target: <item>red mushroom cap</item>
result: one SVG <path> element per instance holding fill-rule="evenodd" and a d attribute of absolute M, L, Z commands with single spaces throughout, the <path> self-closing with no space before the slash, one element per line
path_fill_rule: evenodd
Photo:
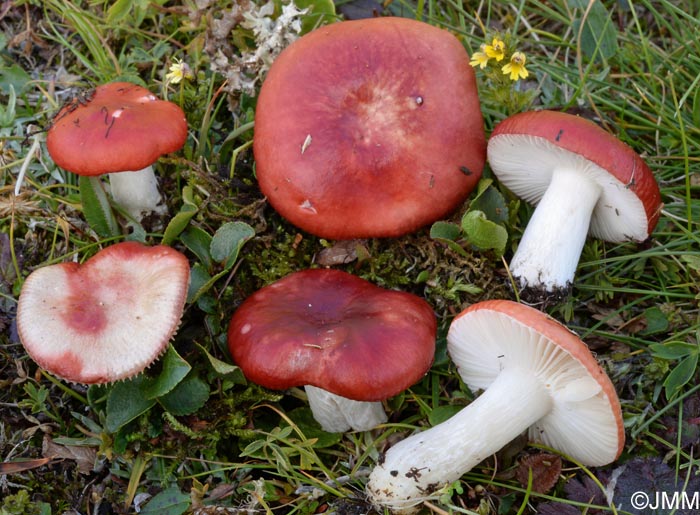
<path fill-rule="evenodd" d="M 160 100 L 147 89 L 132 83 L 124 82 L 115 82 L 96 87 L 93 94 L 84 100 L 75 99 L 59 111 L 47 133 L 47 148 L 54 162 L 60 167 L 79 175 L 92 176 L 115 172 L 140 170 L 152 164 L 162 155 L 179 150 L 187 139 L 187 123 L 183 110 L 177 105 L 168 101 Z"/>
<path fill-rule="evenodd" d="M 278 212 L 295 225 L 317 236 L 338 239 L 399 236 L 413 231 L 450 213 L 463 202 L 480 178 L 485 160 L 485 139 L 475 77 L 467 52 L 457 38 L 444 30 L 414 20 L 388 17 L 335 23 L 312 31 L 289 46 L 274 62 L 261 89 L 257 105 L 254 144 L 257 177 L 261 189 Z"/>
<path fill-rule="evenodd" d="M 103 249 L 84 263 L 62 263 L 37 269 L 28 276 L 21 290 L 17 312 L 17 326 L 20 339 L 28 353 L 37 364 L 52 373 L 69 381 L 87 384 L 111 382 L 130 377 L 142 371 L 163 352 L 179 324 L 186 297 L 189 278 L 189 263 L 185 256 L 173 249 L 162 245 L 150 247 L 134 242 L 122 242 Z"/>
<path fill-rule="evenodd" d="M 541 110 L 519 113 L 506 118 L 495 127 L 489 140 L 489 160 L 495 173 L 502 182 L 515 193 L 529 201 L 537 201 L 546 187 L 551 173 L 540 158 L 540 152 L 534 141 L 539 138 L 551 144 L 588 160 L 610 174 L 615 181 L 603 180 L 603 197 L 594 211 L 591 223 L 591 233 L 598 237 L 614 241 L 624 241 L 627 228 L 623 225 L 619 232 L 609 227 L 604 218 L 616 219 L 621 215 L 615 201 L 619 191 L 628 191 L 635 194 L 643 204 L 643 209 L 646 214 L 646 233 L 641 240 L 649 235 L 658 221 L 662 205 L 659 187 L 653 174 L 643 159 L 630 147 L 590 120 L 564 112 Z M 495 158 L 507 147 L 512 154 L 502 159 L 520 169 L 522 179 L 515 179 L 518 174 L 507 165 L 503 166 Z M 497 148 L 497 141 L 503 136 L 503 144 Z M 558 163 L 553 157 L 551 163 Z M 541 152 L 547 151 L 545 146 Z"/>
<path fill-rule="evenodd" d="M 434 354 L 436 330 L 436 318 L 431 307 L 423 299 L 408 293 L 383 289 L 365 280 L 342 271 L 327 269 L 312 269 L 294 273 L 257 291 L 242 303 L 231 319 L 228 334 L 228 345 L 233 358 L 249 380 L 271 389 L 285 389 L 295 386 L 312 385 L 346 398 L 359 401 L 381 401 L 398 393 L 418 381 L 431 366 Z"/>

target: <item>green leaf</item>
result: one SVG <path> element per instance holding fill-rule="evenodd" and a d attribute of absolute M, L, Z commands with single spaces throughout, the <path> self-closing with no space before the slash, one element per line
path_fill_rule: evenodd
<path fill-rule="evenodd" d="M 268 443 L 264 439 L 260 438 L 262 439 L 255 440 L 246 446 L 239 455 L 241 457 L 261 457 L 264 455 L 257 453 Z"/>
<path fill-rule="evenodd" d="M 449 240 L 453 241 L 459 238 L 461 231 L 460 227 L 456 224 L 442 221 L 437 221 L 430 227 L 430 237 L 434 239 L 445 240 Z"/>
<path fill-rule="evenodd" d="M 6 107 L 0 106 L 0 127 L 11 127 L 14 122 L 16 115 L 16 95 L 14 86 L 11 83 L 9 86 L 9 93 Z"/>
<path fill-rule="evenodd" d="M 681 256 L 682 261 L 683 261 L 692 269 L 696 272 L 700 272 L 700 256 L 691 254 L 686 254 Z"/>
<path fill-rule="evenodd" d="M 459 406 L 453 405 L 441 405 L 443 406 L 438 406 L 430 412 L 428 419 L 431 426 L 437 425 L 447 420 L 463 409 L 464 408 Z"/>
<path fill-rule="evenodd" d="M 509 210 L 501 191 L 490 185 L 482 191 L 480 195 L 471 202 L 469 211 L 480 211 L 484 213 L 487 219 L 500 224 L 508 223 L 509 214 Z"/>
<path fill-rule="evenodd" d="M 142 391 L 145 398 L 150 399 L 155 399 L 166 394 L 175 388 L 177 384 L 181 382 L 192 368 L 187 361 L 183 359 L 170 344 L 162 360 L 162 368 L 160 374 L 155 378 L 147 378 L 142 384 Z"/>
<path fill-rule="evenodd" d="M 171 245 L 174 240 L 184 231 L 192 218 L 198 211 L 196 207 L 185 204 L 177 214 L 171 219 L 166 228 L 162 240 L 162 244 L 167 245 Z"/>
<path fill-rule="evenodd" d="M 219 376 L 228 378 L 237 384 L 246 384 L 247 382 L 241 370 L 238 366 L 227 363 L 213 356 L 201 345 L 197 344 L 200 349 L 208 359 L 213 369 Z"/>
<path fill-rule="evenodd" d="M 698 352 L 698 346 L 696 345 L 680 341 L 671 341 L 663 344 L 657 343 L 649 345 L 649 349 L 651 350 L 653 356 L 664 359 L 670 360 L 674 360 L 682 358 Z"/>
<path fill-rule="evenodd" d="M 212 259 L 210 253 L 210 247 L 212 239 L 211 235 L 199 227 L 192 226 L 180 235 L 180 240 L 189 250 L 195 254 L 199 261 L 205 268 L 210 269 L 212 265 Z"/>
<path fill-rule="evenodd" d="M 698 353 L 693 353 L 693 354 L 683 359 L 669 374 L 663 384 L 665 389 L 666 397 L 669 400 L 673 398 L 680 390 L 685 385 L 694 377 L 698 361 Z"/>
<path fill-rule="evenodd" d="M 138 512 L 142 515 L 180 515 L 189 509 L 191 502 L 191 498 L 189 494 L 182 493 L 177 486 L 173 485 L 151 498 L 145 506 Z"/>
<path fill-rule="evenodd" d="M 461 236 L 461 229 L 458 225 L 451 223 L 442 221 L 438 221 L 431 226 L 430 233 L 430 237 L 435 240 L 446 245 L 455 252 L 464 257 L 468 256 L 467 252 L 455 241 Z"/>
<path fill-rule="evenodd" d="M 252 238 L 255 234 L 254 228 L 243 222 L 236 221 L 224 224 L 215 233 L 210 246 L 210 254 L 215 261 L 224 263 L 225 269 L 230 269 L 236 261 L 241 248 L 245 242 Z"/>
<path fill-rule="evenodd" d="M 478 181 L 476 190 L 476 194 L 474 198 L 475 200 L 479 198 L 494 182 L 492 178 L 484 177 Z"/>
<path fill-rule="evenodd" d="M 198 207 L 194 201 L 192 188 L 189 185 L 182 188 L 182 200 L 183 204 L 180 210 L 170 221 L 164 232 L 162 243 L 165 245 L 171 245 L 174 240 L 184 231 L 192 218 L 198 212 Z"/>
<path fill-rule="evenodd" d="M 194 303 L 198 301 L 200 297 L 206 293 L 219 279 L 229 273 L 226 268 L 214 276 L 210 276 L 208 272 L 198 263 L 195 263 L 191 270 L 190 279 L 187 303 Z"/>
<path fill-rule="evenodd" d="M 107 23 L 112 25 L 117 24 L 121 21 L 125 19 L 128 15 L 132 7 L 132 0 L 116 0 L 112 4 L 107 11 Z"/>
<path fill-rule="evenodd" d="M 171 392 L 164 396 L 159 398 L 159 402 L 167 411 L 176 416 L 181 416 L 190 414 L 195 412 L 205 404 L 209 397 L 209 385 L 201 379 L 195 374 L 190 374 L 175 387 Z"/>
<path fill-rule="evenodd" d="M 146 398 L 142 392 L 142 385 L 144 381 L 144 376 L 140 375 L 133 379 L 115 383 L 108 395 L 106 406 L 106 428 L 108 432 L 115 433 L 122 427 L 142 414 L 146 412 L 155 405 L 155 400 Z"/>
<path fill-rule="evenodd" d="M 18 94 L 22 94 L 32 79 L 32 78 L 21 66 L 14 64 L 8 66 L 4 64 L 0 66 L 0 91 L 5 94 L 9 94 L 13 90 Z"/>
<path fill-rule="evenodd" d="M 119 228 L 111 207 L 109 200 L 99 177 L 94 177 L 80 176 L 79 183 L 80 195 L 84 214 L 87 221 L 90 226 L 100 237 L 107 238 L 119 235 Z"/>
<path fill-rule="evenodd" d="M 188 288 L 187 304 L 192 304 L 203 292 L 205 285 L 211 280 L 211 276 L 207 270 L 199 263 L 194 263 L 190 272 L 190 282 Z"/>
<path fill-rule="evenodd" d="M 639 333 L 642 335 L 651 335 L 665 332 L 669 326 L 669 321 L 663 312 L 657 307 L 650 307 L 644 311 L 644 316 L 646 320 L 646 328 Z"/>
<path fill-rule="evenodd" d="M 482 250 L 493 249 L 498 256 L 503 255 L 508 237 L 506 229 L 502 226 L 492 221 L 488 220 L 485 214 L 481 211 L 469 211 L 462 217 L 462 228 L 468 241 L 477 248 Z"/>
<path fill-rule="evenodd" d="M 334 20 L 336 16 L 335 6 L 333 0 L 295 0 L 294 3 L 300 10 L 308 7 L 310 11 L 301 17 L 302 23 L 302 27 L 301 34 L 304 34 L 321 25 L 321 24 L 328 23 Z"/>
<path fill-rule="evenodd" d="M 577 35 L 583 22 L 583 28 L 581 34 L 581 48 L 586 57 L 593 58 L 597 56 L 609 59 L 618 52 L 618 34 L 610 13 L 601 1 L 589 2 L 589 0 L 569 0 L 570 7 L 579 9 L 580 17 L 574 20 L 573 27 Z M 584 20 L 583 15 L 587 12 L 587 16 Z"/>

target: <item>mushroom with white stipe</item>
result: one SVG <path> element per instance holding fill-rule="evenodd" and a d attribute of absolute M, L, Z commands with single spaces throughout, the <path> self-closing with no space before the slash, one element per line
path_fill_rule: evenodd
<path fill-rule="evenodd" d="M 587 235 L 611 242 L 642 241 L 647 239 L 658 221 L 662 205 L 659 187 L 653 174 L 645 162 L 633 149 L 593 122 L 578 116 L 562 112 L 543 110 L 520 113 L 506 118 L 495 127 L 489 139 L 487 151 L 490 167 L 501 183 L 519 197 L 537 206 L 510 262 L 510 270 L 523 299 L 532 303 L 556 301 L 568 295 Z"/>
<path fill-rule="evenodd" d="M 612 383 L 585 344 L 577 336 L 551 317 L 531 307 L 506 300 L 493 300 L 472 305 L 454 319 L 448 333 L 448 351 L 466 385 L 474 391 L 484 390 L 473 402 L 449 419 L 427 430 L 413 434 L 390 448 L 370 475 L 366 491 L 373 503 L 399 513 L 412 513 L 421 502 L 435 496 L 441 488 L 453 482 L 525 431 L 529 439 L 555 449 L 587 466 L 600 466 L 611 463 L 620 455 L 624 444 L 624 432 L 620 404 Z"/>
<path fill-rule="evenodd" d="M 422 378 L 431 366 L 434 354 L 437 323 L 432 308 L 424 299 L 409 293 L 384 289 L 349 273 L 331 269 L 309 269 L 293 273 L 257 291 L 243 302 L 233 314 L 228 330 L 228 346 L 233 358 L 248 379 L 264 387 L 281 390 L 304 385 L 313 415 L 325 431 L 342 432 L 352 429 L 362 431 L 371 429 L 387 420 L 382 401 L 401 392 Z"/>
<path fill-rule="evenodd" d="M 164 214 L 166 211 L 152 165 L 163 155 L 179 150 L 186 142 L 188 126 L 184 113 L 178 105 L 158 98 L 146 88 L 129 82 L 113 82 L 98 86 L 89 94 L 73 100 L 61 109 L 54 118 L 47 133 L 47 149 L 55 163 L 66 170 L 81 176 L 98 176 L 109 173 L 110 188 L 114 201 L 138 221 L 150 213 Z"/>

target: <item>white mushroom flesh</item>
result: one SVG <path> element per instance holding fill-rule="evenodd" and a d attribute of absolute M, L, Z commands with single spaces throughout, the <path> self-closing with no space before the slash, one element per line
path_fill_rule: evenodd
<path fill-rule="evenodd" d="M 158 182 L 152 167 L 149 166 L 141 170 L 109 173 L 110 190 L 115 203 L 125 210 L 131 217 L 140 222 L 144 216 L 153 213 L 161 215 L 165 214 L 167 210 L 158 187 Z"/>
<path fill-rule="evenodd" d="M 420 503 L 438 495 L 442 487 L 460 478 L 463 474 L 500 449 L 547 413 L 552 408 L 552 401 L 545 387 L 535 375 L 518 367 L 513 367 L 500 374 L 487 391 L 451 418 L 425 431 L 414 434 L 391 447 L 380 464 L 371 473 L 367 487 L 371 502 L 386 507 L 397 513 L 410 513 Z"/>
<path fill-rule="evenodd" d="M 369 402 L 352 400 L 329 392 L 320 388 L 306 384 L 305 389 L 310 407 L 315 419 L 326 432 L 345 432 L 350 430 L 365 431 L 372 429 L 378 425 L 387 421 L 387 416 L 381 402 Z"/>

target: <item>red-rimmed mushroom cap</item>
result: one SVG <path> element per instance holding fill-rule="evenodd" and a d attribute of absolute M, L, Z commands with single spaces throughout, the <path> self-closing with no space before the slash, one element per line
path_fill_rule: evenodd
<path fill-rule="evenodd" d="M 552 410 L 528 429 L 530 439 L 560 450 L 587 465 L 595 466 L 607 464 L 618 458 L 624 447 L 625 436 L 620 403 L 614 385 L 584 342 L 574 333 L 548 315 L 532 307 L 507 300 L 491 300 L 473 304 L 464 310 L 453 320 L 448 333 L 448 351 L 465 383 L 474 391 L 485 389 L 505 370 L 512 368 L 530 371 L 539 378 L 553 400 Z"/>
<path fill-rule="evenodd" d="M 527 430 L 530 439 L 558 450 L 587 466 L 607 465 L 619 456 L 624 446 L 624 429 L 619 401 L 612 383 L 583 342 L 573 333 L 541 311 L 510 301 L 496 300 L 473 304 L 454 318 L 447 335 L 447 350 L 465 383 L 475 392 L 483 390 L 472 402 L 448 419 L 392 445 L 368 477 L 367 490 L 369 501 L 393 512 L 406 514 L 415 512 L 418 504 L 439 494 L 443 486 L 451 484 Z"/>
<path fill-rule="evenodd" d="M 180 322 L 186 297 L 189 278 L 189 262 L 183 254 L 167 246 L 147 246 L 134 242 L 122 242 L 103 249 L 83 264 L 71 262 L 47 266 L 33 271 L 22 286 L 17 311 L 17 328 L 22 343 L 30 356 L 39 366 L 68 381 L 87 384 L 111 382 L 130 377 L 142 371 L 164 351 Z"/>
<path fill-rule="evenodd" d="M 572 166 L 582 169 L 588 166 L 590 177 L 596 180 L 602 189 L 600 198 L 593 211 L 590 223 L 590 233 L 595 237 L 614 242 L 631 240 L 642 241 L 648 237 L 658 221 L 662 205 L 660 191 L 653 174 L 643 159 L 630 147 L 590 120 L 562 112 L 542 110 L 523 112 L 506 118 L 495 127 L 489 139 L 488 148 L 489 163 L 500 181 L 518 196 L 532 203 L 537 203 L 548 188 L 554 169 Z"/>
<path fill-rule="evenodd" d="M 436 330 L 436 318 L 431 307 L 423 299 L 408 293 L 384 289 L 351 274 L 333 269 L 310 269 L 291 274 L 257 291 L 242 303 L 232 316 L 228 333 L 228 346 L 233 358 L 249 380 L 271 389 L 285 389 L 295 386 L 311 385 L 349 399 L 360 401 L 380 401 L 395 395 L 416 382 L 427 372 L 433 360 Z"/>
<path fill-rule="evenodd" d="M 52 122 L 47 134 L 47 148 L 54 162 L 64 169 L 80 175 L 92 176 L 115 172 L 139 170 L 151 165 L 162 155 L 179 150 L 185 143 L 187 136 L 187 124 L 184 113 L 180 107 L 172 102 L 161 100 L 148 90 L 136 84 L 125 82 L 115 82 L 96 87 L 93 93 L 72 101 L 61 109 Z"/>
<path fill-rule="evenodd" d="M 485 160 L 485 138 L 474 73 L 463 45 L 449 32 L 415 20 L 389 17 L 340 22 L 319 28 L 294 42 L 276 58 L 262 87 L 256 109 L 254 149 L 259 186 L 273 207 L 286 219 L 310 233 L 327 238 L 390 237 L 411 232 L 450 213 L 463 202 L 479 180 Z"/>

